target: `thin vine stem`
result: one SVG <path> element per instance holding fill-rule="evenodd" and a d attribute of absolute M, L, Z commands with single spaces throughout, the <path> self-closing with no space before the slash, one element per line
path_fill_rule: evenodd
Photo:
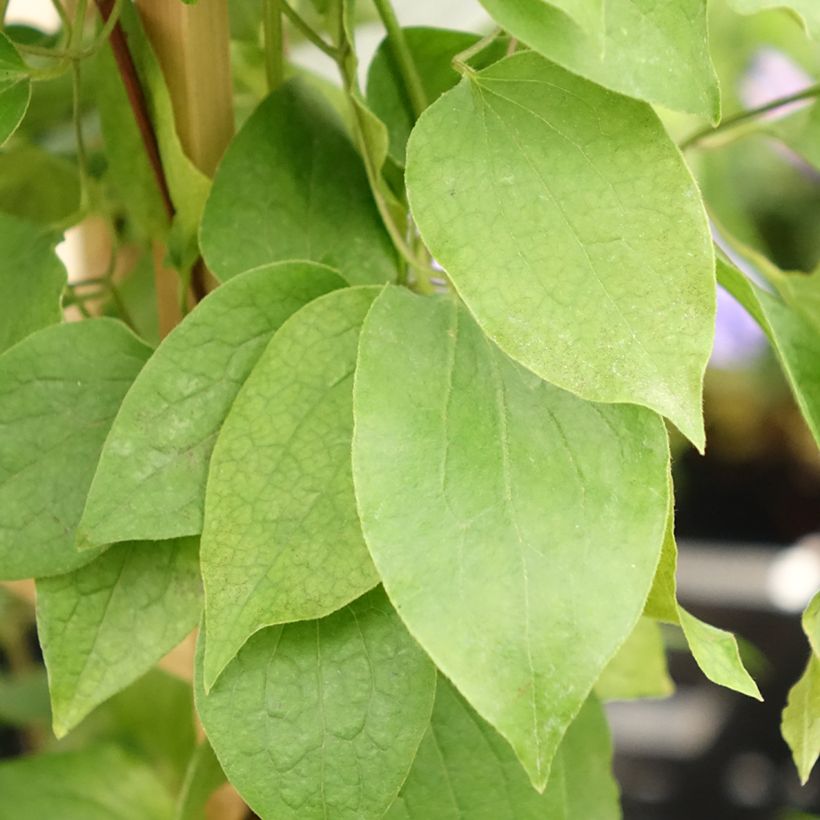
<path fill-rule="evenodd" d="M 282 12 L 299 31 L 314 45 L 335 61 L 339 59 L 339 50 L 332 45 L 327 43 L 289 4 L 286 0 L 279 0 Z"/>
<path fill-rule="evenodd" d="M 75 59 L 71 64 L 72 72 L 73 120 L 80 184 L 80 202 L 79 211 L 84 214 L 90 203 L 90 178 L 82 124 L 81 95 L 81 62 Z"/>
<path fill-rule="evenodd" d="M 274 90 L 282 84 L 285 76 L 284 61 L 284 47 L 281 0 L 265 0 L 263 15 L 266 75 L 269 90 Z"/>
<path fill-rule="evenodd" d="M 428 103 L 427 96 L 414 60 L 403 31 L 393 8 L 390 0 L 374 0 L 374 4 L 387 33 L 387 42 L 392 51 L 416 117 L 420 116 L 427 107 Z"/>
<path fill-rule="evenodd" d="M 5 28 L 5 19 L 8 7 L 9 0 L 0 0 L 0 32 Z"/>
<path fill-rule="evenodd" d="M 820 82 L 796 93 L 775 99 L 765 104 L 733 114 L 727 117 L 716 127 L 707 127 L 697 130 L 681 142 L 679 146 L 682 151 L 686 151 L 712 136 L 731 129 L 788 105 L 820 96 Z"/>

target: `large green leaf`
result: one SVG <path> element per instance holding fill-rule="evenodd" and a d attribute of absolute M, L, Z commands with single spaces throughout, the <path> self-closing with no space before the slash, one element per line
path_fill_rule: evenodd
<path fill-rule="evenodd" d="M 3 295 L 0 305 L 0 353 L 38 329 L 60 321 L 61 315 L 60 299 L 66 280 L 66 271 L 54 251 L 55 237 L 37 226 L 0 212 L 0 285 Z"/>
<path fill-rule="evenodd" d="M 352 395 L 360 327 L 379 289 L 368 285 L 336 291 L 318 299 L 294 314 L 277 332 L 242 389 L 224 425 L 215 448 L 208 481 L 202 548 L 202 569 L 206 592 L 205 684 L 208 689 L 252 633 L 266 626 L 326 616 L 376 585 L 378 579 L 363 539 L 356 509 L 350 461 L 353 422 Z"/>
<path fill-rule="evenodd" d="M 583 30 L 544 0 L 481 0 L 482 4 L 505 30 L 545 56 L 575 73 L 613 90 L 674 109 L 701 115 L 716 123 L 720 116 L 720 97 L 717 77 L 710 58 L 707 29 L 706 0 L 606 0 L 605 31 L 602 44 L 598 35 Z"/>
<path fill-rule="evenodd" d="M 12 42 L 0 31 L 0 147 L 4 144 L 19 126 L 28 108 L 31 96 L 31 84 L 25 65 Z"/>
<path fill-rule="evenodd" d="M 61 738 L 99 704 L 140 677 L 189 633 L 199 621 L 201 610 L 201 585 L 199 576 L 197 539 L 188 538 L 177 542 L 135 542 L 116 545 L 91 563 L 69 574 L 37 580 L 37 616 L 38 632 L 48 672 L 55 734 Z"/>
<path fill-rule="evenodd" d="M 75 532 L 106 434 L 126 392 L 151 351 L 120 323 L 106 318 L 44 328 L 0 356 L 0 510 L 0 578 L 20 578 L 47 576 L 68 572 L 94 559 L 96 551 L 78 552 L 75 548 Z"/>
<path fill-rule="evenodd" d="M 731 6 L 737 11 L 744 14 L 751 14 L 771 9 L 781 9 L 789 11 L 799 20 L 809 35 L 816 39 L 820 39 L 820 5 L 814 0 L 730 0 Z"/>
<path fill-rule="evenodd" d="M 714 260 L 705 213 L 695 183 L 655 114 L 647 105 L 608 92 L 530 53 L 512 56 L 471 77 L 439 99 L 421 116 L 408 145 L 407 185 L 412 209 L 423 238 L 486 333 L 507 353 L 546 380 L 592 401 L 643 404 L 667 416 L 702 450 L 704 439 L 701 403 L 702 378 L 712 345 L 715 303 Z"/>
<path fill-rule="evenodd" d="M 447 680 L 439 676 L 432 720 L 407 779 L 397 799 L 386 816 L 387 820 L 614 820 L 620 817 L 617 787 L 611 773 L 612 749 L 605 717 L 598 703 L 593 699 L 588 700 L 568 730 L 556 756 L 552 773 L 544 794 L 539 794 L 532 786 L 509 745 L 460 696 Z"/>
<path fill-rule="evenodd" d="M 164 340 L 128 393 L 106 440 L 79 529 L 78 540 L 80 547 L 129 540 L 153 540 L 201 533 L 208 465 L 217 434 L 237 394 L 276 329 L 296 310 L 325 292 L 345 285 L 335 272 L 314 263 L 287 262 L 247 272 L 214 291 Z"/>
<path fill-rule="evenodd" d="M 208 737 L 228 777 L 254 811 L 271 820 L 327 818 L 357 820 L 382 817 L 404 781 L 429 722 L 434 697 L 435 670 L 407 632 L 380 588 L 323 620 L 270 628 L 254 635 L 206 697 L 203 685 L 200 647 L 196 689 L 197 708 Z"/>
<path fill-rule="evenodd" d="M 770 272 L 784 288 L 791 304 L 776 294 L 757 286 L 742 273 L 722 259 L 718 259 L 717 271 L 719 283 L 734 296 L 758 322 L 769 338 L 808 426 L 820 446 L 820 321 L 820 271 L 810 276 L 777 274 Z M 796 292 L 789 291 L 797 285 Z"/>
<path fill-rule="evenodd" d="M 647 617 L 642 617 L 624 644 L 608 664 L 595 686 L 595 694 L 603 700 L 629 700 L 641 698 L 663 698 L 673 693 L 674 686 L 668 672 L 664 643 L 659 624 Z"/>
<path fill-rule="evenodd" d="M 119 820 L 170 820 L 173 816 L 173 803 L 167 791 L 148 766 L 115 746 L 107 745 L 70 753 L 41 755 L 0 762 L 0 820 Z"/>
<path fill-rule="evenodd" d="M 405 159 L 405 146 L 416 118 L 406 92 L 404 81 L 395 61 L 389 41 L 386 37 L 379 46 L 369 66 L 367 78 L 367 102 L 372 110 L 387 126 L 389 134 L 389 155 L 397 163 L 403 166 Z M 434 101 L 458 82 L 459 76 L 452 64 L 453 57 L 479 41 L 479 35 L 444 29 L 426 28 L 406 28 L 403 32 L 409 50 L 419 75 L 428 104 Z M 503 57 L 508 46 L 508 41 L 498 38 L 472 61 L 473 67 L 482 68 Z"/>
<path fill-rule="evenodd" d="M 801 782 L 805 784 L 820 754 L 820 657 L 812 652 L 803 675 L 789 692 L 788 701 L 782 716 L 782 733 L 792 752 Z"/>
<path fill-rule="evenodd" d="M 802 617 L 802 623 L 803 629 L 808 638 L 811 648 L 816 655 L 820 658 L 820 591 L 814 597 L 807 607 Z"/>
<path fill-rule="evenodd" d="M 231 143 L 218 170 L 201 225 L 200 242 L 207 264 L 223 280 L 251 267 L 285 259 L 310 259 L 336 267 L 353 285 L 380 282 L 393 278 L 396 265 L 392 247 L 372 199 L 362 163 L 333 110 L 321 97 L 298 80 L 291 80 L 263 101 Z"/>
<path fill-rule="evenodd" d="M 677 601 L 676 575 L 677 563 L 677 547 L 674 535 L 674 509 L 670 504 L 666 533 L 656 574 L 646 602 L 645 615 L 658 620 L 679 625 L 695 660 L 706 677 L 717 684 L 762 701 L 758 687 L 743 664 L 735 636 L 731 633 L 704 622 L 683 609 Z"/>
<path fill-rule="evenodd" d="M 363 532 L 388 594 L 413 635 L 480 714 L 509 740 L 539 790 L 544 788 L 556 748 L 598 676 L 637 622 L 657 564 L 666 519 L 668 451 L 661 419 L 643 408 L 589 404 L 540 380 L 495 349 L 464 309 L 451 299 L 422 298 L 391 286 L 375 301 L 362 332 L 354 395 L 353 473 Z"/>

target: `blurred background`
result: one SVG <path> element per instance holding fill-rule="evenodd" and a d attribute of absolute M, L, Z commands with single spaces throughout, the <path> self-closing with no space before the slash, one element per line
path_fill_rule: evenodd
<path fill-rule="evenodd" d="M 682 603 L 711 623 L 738 633 L 745 658 L 766 700 L 760 704 L 706 682 L 689 655 L 679 632 L 671 627 L 665 635 L 675 693 L 666 699 L 610 704 L 609 713 L 616 746 L 616 765 L 626 820 L 793 820 L 820 812 L 820 771 L 802 789 L 778 727 L 787 692 L 804 669 L 808 651 L 798 615 L 820 585 L 820 457 L 762 333 L 728 294 L 720 292 L 716 343 L 706 385 L 707 453 L 703 458 L 676 439 L 674 461 L 680 553 L 679 588 Z M 50 733 L 47 685 L 36 639 L 33 607 L 26 587 L 0 587 L 0 757 L 12 757 L 38 748 L 79 748 L 91 738 L 110 740 L 150 759 L 172 786 L 178 786 L 196 740 L 190 689 L 183 672 L 168 663 L 114 698 L 58 744 Z M 805 115 L 806 102 L 692 151 L 687 155 L 716 223 L 785 270 L 813 271 L 820 260 L 820 144 L 802 144 L 789 124 Z M 724 0 L 712 0 L 711 11 L 712 50 L 722 85 L 725 113 L 756 106 L 812 85 L 820 75 L 820 42 L 809 40 L 797 20 L 779 9 L 746 18 L 730 11 Z M 29 114 L 17 138 L 0 153 L 0 210 L 54 224 L 76 210 L 79 188 L 74 168 L 70 92 L 58 82 L 38 84 Z M 254 0 L 232 0 L 233 61 L 240 122 L 266 91 L 259 32 L 248 22 L 260 20 Z M 73 281 L 83 281 L 110 267 L 116 240 L 94 219 L 70 227 L 60 251 Z M 479 31 L 490 29 L 484 12 L 475 0 L 396 0 L 401 22 Z M 145 338 L 156 338 L 150 261 L 136 259 L 121 280 L 119 294 Z M 11 0 L 8 17 L 30 41 L 46 40 L 59 23 L 50 0 Z M 364 2 L 357 35 L 363 72 L 383 33 Z M 94 173 L 105 179 L 93 93 L 88 91 L 84 122 Z M 292 33 L 291 58 L 302 67 L 330 79 L 334 68 Z M 671 134 L 678 140 L 702 124 L 687 116 L 660 112 Z M 104 312 L 112 306 L 102 301 L 95 309 Z M 93 85 L 94 66 L 85 74 Z M 169 733 L 182 722 L 182 734 Z"/>

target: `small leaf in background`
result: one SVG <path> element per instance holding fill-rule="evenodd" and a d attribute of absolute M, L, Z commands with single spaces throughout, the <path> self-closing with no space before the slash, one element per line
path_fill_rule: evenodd
<path fill-rule="evenodd" d="M 396 262 L 392 246 L 372 199 L 361 160 L 333 111 L 322 98 L 299 81 L 292 79 L 262 102 L 230 144 L 215 177 L 214 184 L 203 215 L 200 236 L 201 249 L 210 269 L 223 280 L 256 266 L 286 259 L 308 259 L 324 263 L 338 269 L 352 285 L 387 281 L 395 275 Z"/>
<path fill-rule="evenodd" d="M 669 675 L 663 638 L 660 627 L 654 620 L 642 617 L 629 637 L 606 667 L 595 686 L 595 694 L 604 701 L 629 700 L 641 698 L 661 698 L 671 695 L 674 690 L 674 685 Z"/>
<path fill-rule="evenodd" d="M 508 743 L 470 707 L 447 680 L 439 676 L 432 719 L 408 777 L 397 799 L 386 816 L 387 820 L 534 820 L 611 820 L 620 817 L 617 786 L 611 774 L 612 749 L 605 717 L 597 701 L 589 699 L 566 733 L 556 757 L 551 777 L 542 795 L 535 790 Z"/>
<path fill-rule="evenodd" d="M 54 251 L 57 238 L 40 227 L 0 212 L 0 286 L 4 296 L 0 303 L 0 353 L 35 331 L 60 321 L 62 314 L 60 301 L 66 281 L 66 270 Z"/>
<path fill-rule="evenodd" d="M 577 74 L 615 91 L 669 108 L 703 116 L 716 123 L 720 117 L 720 96 L 718 82 L 710 55 L 707 26 L 707 0 L 606 0 L 604 42 L 597 34 L 584 30 L 544 0 L 480 0 L 483 6 L 505 30 L 549 59 Z"/>
<path fill-rule="evenodd" d="M 45 728 L 50 725 L 50 709 L 47 677 L 44 670 L 40 668 L 15 676 L 0 674 L 0 725 L 23 727 L 29 724 L 38 724 Z"/>
<path fill-rule="evenodd" d="M 208 464 L 218 431 L 238 392 L 275 330 L 294 312 L 318 296 L 346 284 L 337 273 L 314 263 L 288 262 L 249 271 L 213 292 L 163 341 L 127 395 L 105 442 L 77 535 L 80 547 L 130 540 L 154 540 L 201 533 Z"/>
<path fill-rule="evenodd" d="M 820 359 L 820 271 L 811 275 L 785 274 L 769 269 L 769 273 L 781 287 L 789 301 L 756 285 L 732 265 L 718 258 L 717 267 L 718 282 L 745 308 L 766 333 L 779 360 L 801 412 L 816 441 L 820 444 L 820 369 L 817 364 Z"/>
<path fill-rule="evenodd" d="M 9 579 L 48 576 L 69 572 L 92 560 L 98 552 L 90 550 L 81 553 L 75 549 L 75 531 L 106 435 L 126 392 L 152 352 L 121 323 L 107 318 L 52 326 L 39 331 L 0 356 L 0 510 L 0 578 Z"/>
<path fill-rule="evenodd" d="M 390 286 L 376 299 L 362 331 L 354 394 L 353 470 L 359 511 L 367 544 L 388 594 L 413 635 L 479 713 L 510 741 L 537 788 L 544 788 L 558 743 L 603 669 L 632 630 L 643 607 L 656 566 L 666 523 L 668 451 L 662 420 L 644 408 L 590 404 L 543 382 L 509 359 L 485 338 L 467 311 L 449 299 L 422 298 Z"/>
<path fill-rule="evenodd" d="M 81 721 L 93 708 L 140 677 L 188 634 L 199 621 L 201 613 L 201 586 L 198 568 L 198 538 L 188 538 L 177 541 L 124 543 L 112 547 L 91 563 L 69 574 L 37 580 L 37 626 L 49 678 L 55 734 L 60 738 Z"/>
<path fill-rule="evenodd" d="M 813 651 L 803 675 L 789 692 L 788 701 L 782 716 L 782 733 L 791 750 L 802 784 L 806 783 L 820 754 L 820 658 Z"/>
<path fill-rule="evenodd" d="M 644 616 L 680 626 L 692 655 L 705 676 L 712 682 L 762 701 L 758 687 L 743 663 L 735 636 L 731 633 L 713 626 L 695 617 L 678 604 L 676 583 L 677 557 L 678 552 L 674 534 L 674 501 L 670 494 L 670 505 L 668 513 L 666 533 L 660 559 L 644 610 Z M 671 476 L 668 481 L 672 493 Z"/>
<path fill-rule="evenodd" d="M 189 762 L 184 783 L 178 798 L 175 820 L 199 820 L 207 816 L 205 812 L 206 806 L 214 792 L 227 782 L 225 774 L 209 742 L 205 740 L 196 749 Z"/>
<path fill-rule="evenodd" d="M 173 800 L 152 770 L 143 762 L 115 746 L 105 745 L 74 752 L 38 755 L 0 762 L 0 820 L 135 820 L 170 820 L 173 816 Z"/>
<path fill-rule="evenodd" d="M 70 222 L 72 216 L 77 214 L 80 201 L 79 175 L 74 164 L 63 158 L 49 153 L 38 146 L 18 143 L 0 153 L 0 210 L 29 222 L 44 226 Z M 18 252 L 29 250 L 24 243 Z"/>
<path fill-rule="evenodd" d="M 389 42 L 386 38 L 379 46 L 368 68 L 366 97 L 369 107 L 387 126 L 389 133 L 389 155 L 398 165 L 404 165 L 406 143 L 416 118 L 406 93 L 403 79 L 395 63 Z M 403 33 L 420 78 L 429 105 L 461 79 L 452 65 L 452 57 L 480 41 L 479 35 L 445 29 L 425 28 L 405 28 Z M 500 37 L 479 53 L 471 63 L 475 68 L 482 68 L 504 57 L 509 41 Z"/>
<path fill-rule="evenodd" d="M 751 14 L 772 9 L 781 9 L 790 13 L 797 19 L 804 28 L 807 34 L 815 39 L 820 39 L 820 5 L 814 0 L 730 0 L 731 7 L 743 14 Z"/>
<path fill-rule="evenodd" d="M 31 82 L 28 76 L 26 66 L 13 44 L 6 35 L 0 32 L 0 147 L 6 142 L 19 126 L 28 108 L 31 96 Z"/>
<path fill-rule="evenodd" d="M 704 210 L 694 181 L 650 106 L 614 94 L 566 72 L 531 52 L 512 56 L 476 74 L 439 99 L 421 116 L 408 145 L 407 184 L 411 207 L 424 240 L 487 335 L 509 355 L 542 378 L 591 401 L 642 404 L 668 417 L 699 449 L 703 450 L 702 380 L 714 333 L 715 293 L 713 249 Z"/>
<path fill-rule="evenodd" d="M 361 324 L 380 288 L 370 286 L 342 289 L 320 297 L 291 316 L 275 334 L 234 403 L 217 440 L 208 480 L 202 548 L 202 571 L 205 584 L 207 635 L 204 668 L 207 689 L 252 634 L 265 626 L 326 616 L 379 583 L 363 537 L 357 514 L 350 460 L 353 423 L 352 393 Z"/>
<path fill-rule="evenodd" d="M 207 696 L 203 688 L 201 642 L 196 682 L 196 705 L 206 733 L 228 777 L 252 809 L 263 817 L 300 820 L 381 818 L 404 782 L 430 720 L 435 688 L 435 669 L 402 625 L 380 588 L 325 619 L 265 629 L 250 639 Z"/>
<path fill-rule="evenodd" d="M 708 624 L 692 615 L 678 605 L 680 623 L 693 656 L 706 677 L 717 684 L 762 701 L 762 697 L 756 684 L 747 671 L 740 656 L 736 638 L 733 634 Z"/>

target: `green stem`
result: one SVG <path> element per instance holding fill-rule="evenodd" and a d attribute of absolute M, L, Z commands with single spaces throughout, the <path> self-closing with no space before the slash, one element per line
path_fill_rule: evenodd
<path fill-rule="evenodd" d="M 452 64 L 455 70 L 464 76 L 470 76 L 475 74 L 475 70 L 468 64 L 469 60 L 487 47 L 501 34 L 502 30 L 498 28 L 493 31 L 463 51 L 455 55 L 452 60 Z"/>
<path fill-rule="evenodd" d="M 711 136 L 736 127 L 770 112 L 791 104 L 820 96 L 820 82 L 796 93 L 776 99 L 757 107 L 739 112 L 727 117 L 716 127 L 708 127 L 697 130 L 680 143 L 680 149 L 684 151 L 698 144 Z"/>
<path fill-rule="evenodd" d="M 88 164 L 82 125 L 80 61 L 75 60 L 71 62 L 72 74 L 73 112 L 73 121 L 80 182 L 80 211 L 84 212 L 88 207 L 90 198 Z"/>
<path fill-rule="evenodd" d="M 281 0 L 265 0 L 263 16 L 263 21 L 265 49 L 266 72 L 269 91 L 273 91 L 284 82 L 285 75 L 284 64 L 284 49 Z"/>
<path fill-rule="evenodd" d="M 419 117 L 428 105 L 427 97 L 419 74 L 405 37 L 394 10 L 389 0 L 374 0 L 374 4 L 381 19 L 387 33 L 387 40 L 396 61 L 409 97 L 415 116 Z"/>
<path fill-rule="evenodd" d="M 5 18 L 7 11 L 9 0 L 0 0 L 0 31 L 4 30 L 5 24 Z"/>
<path fill-rule="evenodd" d="M 282 12 L 290 21 L 305 37 L 309 41 L 333 59 L 338 60 L 338 50 L 328 43 L 316 32 L 309 25 L 285 0 L 279 0 Z"/>

